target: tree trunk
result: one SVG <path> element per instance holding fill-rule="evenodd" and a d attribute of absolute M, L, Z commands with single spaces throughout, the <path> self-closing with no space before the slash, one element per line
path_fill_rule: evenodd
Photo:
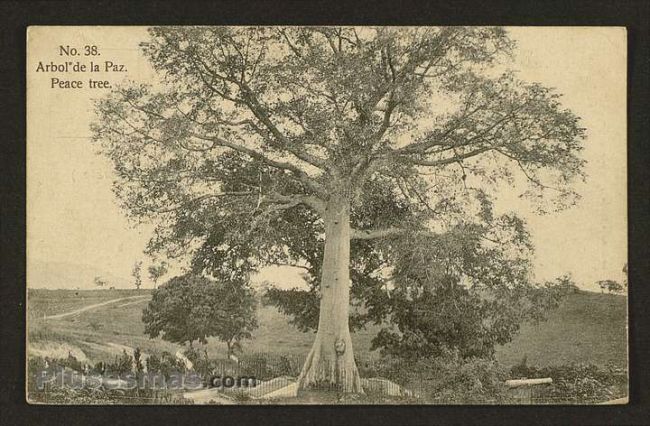
<path fill-rule="evenodd" d="M 350 282 L 349 274 L 350 252 L 350 215 L 349 202 L 342 196 L 328 202 L 324 217 L 325 223 L 325 246 L 320 289 L 321 294 L 319 324 L 314 344 L 308 355 L 299 378 L 299 389 L 318 388 L 335 389 L 350 393 L 363 393 L 359 374 L 354 358 L 349 326 Z"/>

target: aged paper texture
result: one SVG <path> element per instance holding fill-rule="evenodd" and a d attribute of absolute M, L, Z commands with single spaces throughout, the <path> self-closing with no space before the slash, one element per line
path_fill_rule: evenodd
<path fill-rule="evenodd" d="M 40 404 L 622 404 L 628 399 L 626 147 L 626 29 L 603 27 L 137 27 L 34 26 L 27 30 L 27 401 Z"/>

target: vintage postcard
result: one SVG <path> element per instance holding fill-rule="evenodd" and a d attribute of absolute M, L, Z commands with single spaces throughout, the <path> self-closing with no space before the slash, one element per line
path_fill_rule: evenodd
<path fill-rule="evenodd" d="M 388 27 L 31 26 L 27 31 L 27 320 L 26 399 L 33 404 L 621 404 L 628 402 L 626 127 L 626 30 L 617 27 Z"/>

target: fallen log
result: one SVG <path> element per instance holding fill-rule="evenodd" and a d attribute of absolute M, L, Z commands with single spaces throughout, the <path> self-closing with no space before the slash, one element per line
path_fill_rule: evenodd
<path fill-rule="evenodd" d="M 506 380 L 505 383 L 509 388 L 515 388 L 525 386 L 531 386 L 544 384 L 548 384 L 552 383 L 552 378 L 547 378 L 525 379 L 518 379 Z"/>

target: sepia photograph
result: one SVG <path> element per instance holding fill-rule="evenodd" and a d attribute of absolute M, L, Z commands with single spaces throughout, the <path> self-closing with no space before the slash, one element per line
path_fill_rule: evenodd
<path fill-rule="evenodd" d="M 25 399 L 32 405 L 615 405 L 629 404 L 627 154 L 627 36 L 626 27 L 341 26 L 29 26 L 26 33 L 26 320 Z"/>

